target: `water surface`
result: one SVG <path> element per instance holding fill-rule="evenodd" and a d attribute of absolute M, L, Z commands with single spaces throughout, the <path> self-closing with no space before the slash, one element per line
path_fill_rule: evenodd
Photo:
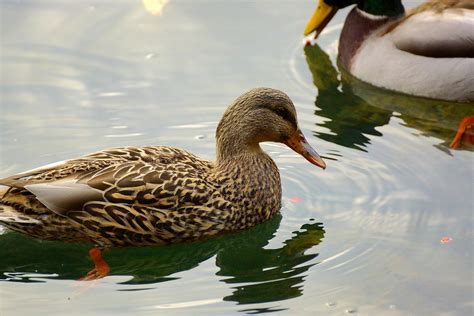
<path fill-rule="evenodd" d="M 259 85 L 283 89 L 295 102 L 301 126 L 309 141 L 327 161 L 328 168 L 322 172 L 284 146 L 268 144 L 263 145 L 280 167 L 284 198 L 281 216 L 248 231 L 196 243 L 157 248 L 117 249 L 104 253 L 112 269 L 110 276 L 96 282 L 77 282 L 92 266 L 87 253 L 90 245 L 45 242 L 2 230 L 0 237 L 0 314 L 5 315 L 157 315 L 227 315 L 277 312 L 282 315 L 345 315 L 470 315 L 473 311 L 473 153 L 470 149 L 453 150 L 448 147 L 462 118 L 473 113 L 472 106 L 404 96 L 365 85 L 338 70 L 335 64 L 337 41 L 347 10 L 341 10 L 318 41 L 320 46 L 303 48 L 301 33 L 316 4 L 311 1 L 143 1 L 64 2 L 50 1 L 1 2 L 1 40 L 0 177 L 112 146 L 161 144 L 182 147 L 211 160 L 214 156 L 214 129 L 227 105 L 242 92 Z"/>

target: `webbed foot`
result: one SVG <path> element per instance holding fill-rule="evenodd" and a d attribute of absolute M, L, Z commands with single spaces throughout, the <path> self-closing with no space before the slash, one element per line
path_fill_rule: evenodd
<path fill-rule="evenodd" d="M 473 115 L 465 117 L 460 124 L 456 135 L 450 145 L 450 148 L 455 149 L 473 144 L 474 142 L 474 115 Z"/>
<path fill-rule="evenodd" d="M 87 281 L 100 279 L 106 276 L 107 276 L 110 271 L 110 267 L 109 266 L 102 257 L 101 250 L 102 249 L 96 248 L 92 248 L 89 252 L 90 256 L 93 261 L 95 265 L 94 269 L 93 269 L 87 273 L 87 275 L 81 278 L 80 281 Z"/>

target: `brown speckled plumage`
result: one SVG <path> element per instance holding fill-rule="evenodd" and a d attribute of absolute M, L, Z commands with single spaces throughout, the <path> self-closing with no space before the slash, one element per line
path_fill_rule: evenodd
<path fill-rule="evenodd" d="M 270 157 L 260 149 L 259 141 L 275 141 L 284 142 L 297 131 L 296 112 L 290 99 L 282 92 L 267 88 L 257 88 L 241 96 L 229 107 L 218 126 L 216 137 L 217 149 L 217 162 L 206 161 L 182 149 L 162 146 L 114 148 L 95 153 L 76 159 L 66 161 L 51 167 L 47 166 L 0 180 L 0 184 L 7 186 L 6 190 L 0 193 L 0 223 L 13 230 L 25 233 L 41 239 L 92 242 L 102 247 L 159 245 L 193 240 L 226 232 L 248 228 L 271 218 L 281 208 L 281 187 L 278 169 Z"/>

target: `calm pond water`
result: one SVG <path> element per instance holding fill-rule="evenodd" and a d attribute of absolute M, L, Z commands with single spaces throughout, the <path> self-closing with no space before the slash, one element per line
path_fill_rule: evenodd
<path fill-rule="evenodd" d="M 157 248 L 117 249 L 104 253 L 112 269 L 110 277 L 94 282 L 77 282 L 92 266 L 87 251 L 91 245 L 45 242 L 0 230 L 0 315 L 233 315 L 277 312 L 281 315 L 466 315 L 473 314 L 473 199 L 474 159 L 472 150 L 450 150 L 449 145 L 462 118 L 473 113 L 473 106 L 412 98 L 369 87 L 340 73 L 334 65 L 338 36 L 348 10 L 341 10 L 314 47 L 303 47 L 301 34 L 316 2 L 307 0 L 267 1 L 76 1 L 37 1 L 1 1 L 1 48 L 0 177 L 112 146 L 161 144 L 182 147 L 210 159 L 214 157 L 214 130 L 226 106 L 241 93 L 256 86 L 268 86 L 284 90 L 294 100 L 304 134 L 329 164 L 324 172 L 283 146 L 272 144 L 263 145 L 281 169 L 284 200 L 281 216 L 248 231 L 196 243 Z M 420 1 L 404 1 L 409 7 Z"/>

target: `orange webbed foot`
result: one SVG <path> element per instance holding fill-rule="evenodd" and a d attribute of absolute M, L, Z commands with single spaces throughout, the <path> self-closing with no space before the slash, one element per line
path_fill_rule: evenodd
<path fill-rule="evenodd" d="M 92 248 L 89 252 L 90 256 L 93 261 L 95 265 L 94 269 L 93 269 L 87 273 L 87 275 L 78 280 L 82 281 L 87 281 L 100 279 L 106 276 L 107 276 L 110 271 L 110 267 L 109 266 L 102 257 L 101 250 L 98 248 Z"/>
<path fill-rule="evenodd" d="M 464 146 L 470 145 L 474 143 L 474 115 L 473 115 L 465 117 L 460 124 L 456 135 L 450 145 L 450 148 L 455 149 L 457 149 Z"/>

